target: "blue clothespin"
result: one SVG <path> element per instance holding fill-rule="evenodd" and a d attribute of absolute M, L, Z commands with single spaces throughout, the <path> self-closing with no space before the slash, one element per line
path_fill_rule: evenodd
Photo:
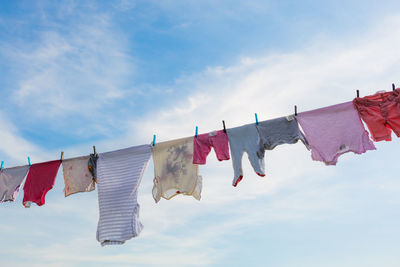
<path fill-rule="evenodd" d="M 153 137 L 153 141 L 152 146 L 155 146 L 156 142 L 156 136 L 154 133 Z"/>
<path fill-rule="evenodd" d="M 0 171 L 2 168 L 3 170 L 4 162 L 5 161 L 1 161 Z"/>
<path fill-rule="evenodd" d="M 259 124 L 258 121 L 257 113 L 255 113 L 256 126 L 257 125 Z"/>
<path fill-rule="evenodd" d="M 196 126 L 195 133 L 195 138 L 197 138 L 198 134 L 198 126 Z"/>
<path fill-rule="evenodd" d="M 27 157 L 28 159 L 28 163 L 30 167 L 31 165 L 31 161 L 29 156 Z"/>

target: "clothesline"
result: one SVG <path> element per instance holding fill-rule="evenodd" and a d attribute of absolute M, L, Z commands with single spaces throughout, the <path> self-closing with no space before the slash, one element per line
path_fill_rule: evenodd
<path fill-rule="evenodd" d="M 156 136 L 154 133 L 153 138 L 153 140 L 151 144 L 154 146 L 156 143 Z M 21 165 L 21 167 L 24 166 L 30 166 L 31 164 L 30 158 L 29 156 L 27 157 L 28 161 L 28 165 Z M 297 116 L 297 105 L 294 105 L 294 115 Z M 1 161 L 0 170 L 4 168 L 4 162 L 3 160 Z M 63 160 L 64 160 L 64 153 L 62 150 L 61 153 L 60 159 Z M 225 120 L 222 121 L 224 131 L 226 132 Z M 356 93 L 358 99 L 360 96 L 360 92 L 357 88 Z M 258 117 L 256 112 L 255 115 L 256 124 L 258 124 Z M 196 126 L 195 135 L 196 137 L 198 133 L 198 126 Z M 96 148 L 97 147 L 93 146 L 93 150 L 94 154 L 98 154 L 96 152 Z M 392 91 L 396 90 L 395 89 L 395 85 L 396 84 L 392 83 Z M 72 158 L 66 158 L 69 159 L 74 159 Z M 13 167 L 8 167 L 11 168 Z"/>
<path fill-rule="evenodd" d="M 242 160 L 243 154 L 247 153 L 250 163 L 257 175 L 265 177 L 265 153 L 282 144 L 294 144 L 300 140 L 311 153 L 312 160 L 335 166 L 340 155 L 349 152 L 360 154 L 376 149 L 362 121 L 367 125 L 372 138 L 376 142 L 385 140 L 390 142 L 392 130 L 400 137 L 400 88 L 396 89 L 393 83 L 393 91 L 381 92 L 361 98 L 357 89 L 357 97 L 350 101 L 308 111 L 297 113 L 297 105 L 293 115 L 286 116 L 259 122 L 255 112 L 256 123 L 226 129 L 223 121 L 224 129 L 207 133 L 199 134 L 197 125 L 193 136 L 156 143 L 154 134 L 152 144 L 135 146 L 98 154 L 94 145 L 93 154 L 65 159 L 62 151 L 60 159 L 51 161 L 31 164 L 29 156 L 28 165 L 0 169 L 0 202 L 15 200 L 25 178 L 23 205 L 29 208 L 32 202 L 40 206 L 44 205 L 47 192 L 52 189 L 60 166 L 62 164 L 65 187 L 65 197 L 78 192 L 87 192 L 95 190 L 97 181 L 100 216 L 97 231 L 97 239 L 102 245 L 121 244 L 127 240 L 140 234 L 143 227 L 139 219 L 139 205 L 137 201 L 138 188 L 147 164 L 152 156 L 154 164 L 154 176 L 152 194 L 156 203 L 163 198 L 168 200 L 179 194 L 189 195 L 200 201 L 202 189 L 202 176 L 199 175 L 198 166 L 206 164 L 207 157 L 213 147 L 219 161 L 232 159 L 234 175 L 232 185 L 236 187 L 243 178 Z"/>

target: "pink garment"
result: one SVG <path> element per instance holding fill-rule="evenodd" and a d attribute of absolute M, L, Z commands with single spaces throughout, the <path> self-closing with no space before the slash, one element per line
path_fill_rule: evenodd
<path fill-rule="evenodd" d="M 350 151 L 358 154 L 362 154 L 368 150 L 374 150 L 376 149 L 362 123 L 357 111 L 355 109 L 352 102 L 347 102 L 330 106 L 310 111 L 299 113 L 296 118 L 304 131 L 306 137 L 311 147 L 312 155 L 312 160 L 322 161 L 327 165 L 336 165 L 339 156 Z"/>
<path fill-rule="evenodd" d="M 45 204 L 45 197 L 48 191 L 52 189 L 54 185 L 55 180 L 59 167 L 61 163 L 61 160 L 55 160 L 53 161 L 44 162 L 42 163 L 32 164 L 29 170 L 24 186 L 24 190 L 23 205 L 27 208 L 29 208 L 32 202 L 36 203 L 39 207 Z"/>
<path fill-rule="evenodd" d="M 222 130 L 216 131 L 204 134 L 201 134 L 194 138 L 193 155 L 193 164 L 206 164 L 206 159 L 211 150 L 211 147 L 213 147 L 217 157 L 218 161 L 226 160 L 230 160 L 229 151 L 228 138 L 226 133 Z"/>

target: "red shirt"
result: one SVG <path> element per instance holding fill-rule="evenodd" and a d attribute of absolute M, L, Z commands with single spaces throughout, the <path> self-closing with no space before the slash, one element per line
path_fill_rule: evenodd
<path fill-rule="evenodd" d="M 56 160 L 52 161 L 44 162 L 42 163 L 32 164 L 29 170 L 24 186 L 24 192 L 23 205 L 28 208 L 31 204 L 26 202 L 33 202 L 40 206 L 45 205 L 45 197 L 47 192 L 53 188 L 55 180 L 59 167 L 61 163 L 61 160 Z"/>

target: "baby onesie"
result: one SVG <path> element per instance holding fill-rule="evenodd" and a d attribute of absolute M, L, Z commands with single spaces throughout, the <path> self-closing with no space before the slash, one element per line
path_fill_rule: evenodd
<path fill-rule="evenodd" d="M 260 138 L 255 124 L 249 124 L 238 127 L 227 129 L 228 138 L 231 151 L 232 161 L 234 172 L 233 186 L 237 186 L 238 183 L 242 180 L 243 176 L 242 163 L 242 158 L 245 151 L 248 155 L 248 157 L 253 168 L 256 173 L 260 176 L 265 176 L 265 170 L 264 157 L 260 158 L 257 154 L 259 147 Z"/>

